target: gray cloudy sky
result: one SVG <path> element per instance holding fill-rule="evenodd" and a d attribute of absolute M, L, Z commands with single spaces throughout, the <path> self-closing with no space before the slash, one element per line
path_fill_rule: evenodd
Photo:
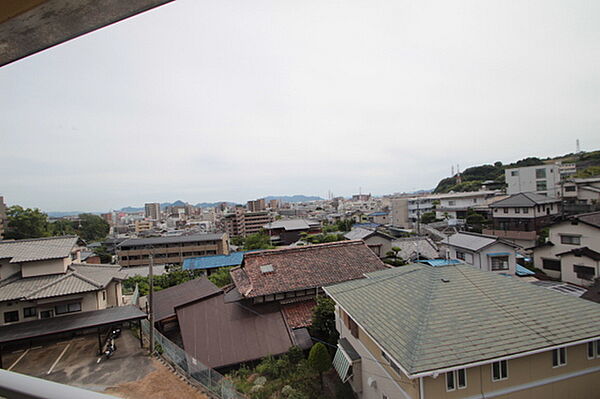
<path fill-rule="evenodd" d="M 596 1 L 472 1 L 181 0 L 69 42 L 0 69 L 0 191 L 9 203 L 51 210 L 104 210 L 151 201 L 186 200 L 192 202 L 224 200 L 242 201 L 271 194 L 305 194 L 326 196 L 329 189 L 336 195 L 348 195 L 359 190 L 380 194 L 431 188 L 457 163 L 464 167 L 499 160 L 510 162 L 530 155 L 551 156 L 574 151 L 577 137 L 585 150 L 600 149 L 600 3 Z"/>

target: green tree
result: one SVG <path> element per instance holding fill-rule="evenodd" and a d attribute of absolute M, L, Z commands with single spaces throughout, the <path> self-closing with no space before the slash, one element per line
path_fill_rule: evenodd
<path fill-rule="evenodd" d="M 107 221 L 100 217 L 101 216 L 85 213 L 87 214 L 80 214 L 78 219 L 80 219 L 77 230 L 79 235 L 83 240 L 88 241 L 98 241 L 104 239 L 108 234 L 110 230 L 110 226 Z"/>
<path fill-rule="evenodd" d="M 336 345 L 338 340 L 339 334 L 336 328 L 335 321 L 335 304 L 332 299 L 325 297 L 317 297 L 316 301 L 316 305 L 313 311 L 312 320 L 312 324 L 310 328 L 310 332 L 311 336 L 328 343 L 332 345 Z"/>
<path fill-rule="evenodd" d="M 49 226 L 47 215 L 38 209 L 23 208 L 23 207 L 16 205 L 8 208 L 7 212 L 8 226 L 5 238 L 8 239 L 23 239 L 36 238 L 50 236 Z"/>
<path fill-rule="evenodd" d="M 52 236 L 73 235 L 78 234 L 73 225 L 73 222 L 65 219 L 59 219 L 55 221 L 50 223 L 49 224 L 49 231 Z"/>
<path fill-rule="evenodd" d="M 275 247 L 271 244 L 270 238 L 267 234 L 263 232 L 258 232 L 260 233 L 251 234 L 245 237 L 244 249 L 249 250 L 267 249 L 271 249 Z"/>
<path fill-rule="evenodd" d="M 594 177 L 600 175 L 600 166 L 591 166 L 589 167 L 584 169 L 577 172 L 574 176 L 574 177 L 579 178 L 587 178 Z"/>
<path fill-rule="evenodd" d="M 323 373 L 327 371 L 331 368 L 331 358 L 329 353 L 327 349 L 321 342 L 314 344 L 310 351 L 308 359 L 309 364 L 315 371 L 319 373 L 321 382 L 321 388 L 323 388 Z"/>
<path fill-rule="evenodd" d="M 431 223 L 436 221 L 436 213 L 434 212 L 426 212 L 422 214 L 420 219 L 421 223 L 425 223 L 426 224 Z"/>
<path fill-rule="evenodd" d="M 401 248 L 397 247 L 392 247 L 391 250 L 386 253 L 386 257 L 383 261 L 388 264 L 395 266 L 399 266 L 406 265 L 407 263 L 403 258 L 399 256 L 400 251 L 401 253 Z"/>
<path fill-rule="evenodd" d="M 107 264 L 112 262 L 112 255 L 110 254 L 105 246 L 101 246 L 94 249 L 94 253 L 100 257 L 100 261 L 101 263 L 105 263 Z"/>
<path fill-rule="evenodd" d="M 220 288 L 232 283 L 232 280 L 229 271 L 231 267 L 224 267 L 220 268 L 213 272 L 211 274 L 208 278 L 215 285 Z"/>
<path fill-rule="evenodd" d="M 488 222 L 486 218 L 482 215 L 473 211 L 468 211 L 468 212 L 467 216 L 465 220 L 467 225 L 471 230 L 476 232 L 481 233 L 483 226 L 487 224 Z"/>

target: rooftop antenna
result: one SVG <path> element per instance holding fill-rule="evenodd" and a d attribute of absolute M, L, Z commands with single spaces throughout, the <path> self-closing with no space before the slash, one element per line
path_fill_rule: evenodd
<path fill-rule="evenodd" d="M 580 147 L 580 143 L 579 139 L 576 139 L 576 153 L 580 153 L 581 152 Z"/>
<path fill-rule="evenodd" d="M 454 170 L 454 165 L 451 165 L 451 177 L 455 175 Z"/>

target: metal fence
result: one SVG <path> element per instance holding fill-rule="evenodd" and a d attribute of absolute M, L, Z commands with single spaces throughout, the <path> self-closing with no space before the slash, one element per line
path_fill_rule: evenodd
<path fill-rule="evenodd" d="M 247 399 L 246 396 L 238 392 L 235 388 L 232 382 L 216 371 L 203 364 L 174 343 L 162 335 L 158 330 L 154 329 L 155 350 L 165 359 L 191 380 L 199 384 L 221 399 Z M 143 318 L 141 325 L 145 336 L 149 337 L 150 322 Z"/>

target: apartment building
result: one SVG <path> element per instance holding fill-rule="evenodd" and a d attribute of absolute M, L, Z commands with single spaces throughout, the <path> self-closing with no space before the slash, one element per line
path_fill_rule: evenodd
<path fill-rule="evenodd" d="M 7 224 L 6 205 L 5 205 L 3 196 L 0 196 L 0 240 L 2 240 L 4 236 L 5 232 L 7 228 Z"/>
<path fill-rule="evenodd" d="M 161 208 L 160 203 L 146 203 L 144 207 L 144 214 L 145 218 L 153 220 L 160 220 L 161 218 Z"/>
<path fill-rule="evenodd" d="M 446 258 L 458 260 L 464 263 L 472 265 L 480 270 L 515 275 L 516 271 L 516 250 L 517 246 L 507 241 L 502 240 L 497 237 L 474 233 L 466 232 L 459 232 L 448 237 L 439 243 L 442 254 Z"/>
<path fill-rule="evenodd" d="M 434 197 L 438 203 L 435 210 L 436 214 L 436 218 L 441 219 L 449 218 L 452 219 L 465 219 L 469 210 L 483 205 L 500 192 L 493 190 L 484 190 L 482 191 L 455 193 L 441 194 Z"/>
<path fill-rule="evenodd" d="M 561 182 L 561 170 L 559 164 L 550 164 L 546 165 L 542 165 L 505 169 L 505 178 L 507 186 L 507 194 L 530 193 L 532 192 L 537 194 L 555 198 L 560 197 L 561 193 L 560 180 Z"/>
<path fill-rule="evenodd" d="M 252 200 L 247 202 L 247 208 L 249 212 L 256 212 L 265 211 L 267 207 L 266 208 L 266 203 L 265 199 L 258 199 L 256 200 Z"/>
<path fill-rule="evenodd" d="M 552 224 L 560 215 L 561 211 L 561 200 L 534 193 L 519 193 L 510 196 L 502 200 L 490 204 L 493 225 L 491 229 L 484 229 L 483 234 L 497 236 L 525 248 L 535 247 L 536 243 L 537 237 L 541 229 Z"/>
<path fill-rule="evenodd" d="M 268 211 L 252 212 L 247 212 L 243 207 L 236 207 L 233 213 L 223 215 L 221 222 L 223 229 L 231 236 L 242 236 L 244 237 L 248 235 L 260 232 L 263 228 L 263 226 L 271 222 L 272 218 Z"/>
<path fill-rule="evenodd" d="M 597 397 L 600 385 L 600 307 L 595 303 L 523 282 L 516 278 L 482 271 L 465 264 L 434 266 L 415 264 L 367 274 L 366 278 L 328 286 L 323 289 L 336 303 L 336 327 L 341 335 L 333 364 L 341 379 L 349 383 L 359 399 L 504 398 L 582 399 Z"/>
<path fill-rule="evenodd" d="M 184 258 L 211 255 L 229 254 L 229 236 L 225 233 L 218 233 L 216 234 L 200 234 L 183 236 L 167 237 L 156 237 L 133 239 L 128 239 L 117 245 L 116 252 L 119 264 L 124 267 L 137 266 L 148 266 L 150 263 L 150 255 L 153 255 L 154 264 L 164 264 L 183 265 Z"/>
<path fill-rule="evenodd" d="M 0 241 L 0 324 L 9 324 L 38 319 L 57 317 L 75 312 L 88 311 L 123 305 L 121 282 L 124 278 L 119 265 L 82 264 L 78 236 L 60 236 L 47 238 Z"/>
<path fill-rule="evenodd" d="M 591 286 L 595 277 L 600 277 L 600 212 L 593 212 L 574 216 L 549 227 L 548 240 L 544 243 L 534 248 L 534 266 L 542 270 L 551 277 L 558 278 L 563 281 L 582 286 Z"/>
<path fill-rule="evenodd" d="M 408 203 L 408 198 L 393 198 L 390 202 L 390 221 L 391 225 L 396 227 L 403 228 L 412 228 L 412 223 L 409 218 Z"/>
<path fill-rule="evenodd" d="M 140 233 L 152 230 L 153 226 L 153 222 L 150 220 L 136 220 L 134 223 L 134 229 L 136 233 Z"/>

